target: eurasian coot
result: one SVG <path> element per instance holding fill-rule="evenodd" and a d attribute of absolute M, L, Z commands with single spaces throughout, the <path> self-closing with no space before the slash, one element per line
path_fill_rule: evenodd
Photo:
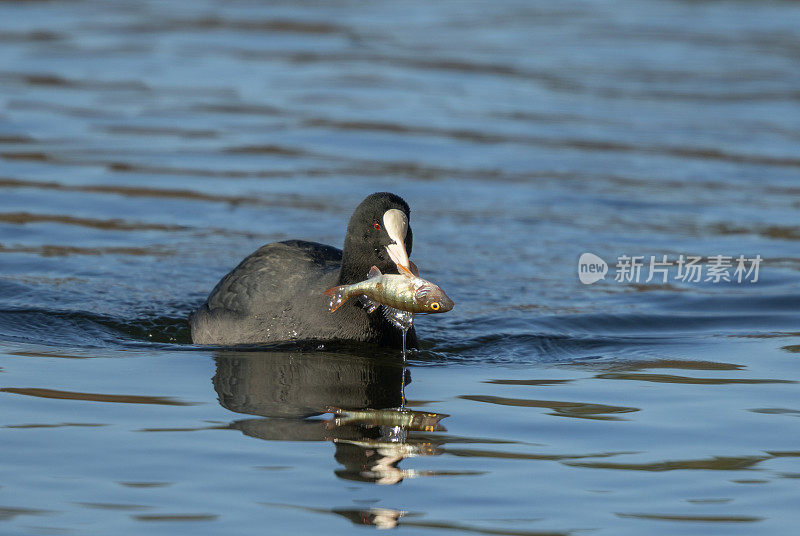
<path fill-rule="evenodd" d="M 412 232 L 409 224 L 410 208 L 402 198 L 392 193 L 383 192 L 370 195 L 359 204 L 349 221 L 343 249 L 308 241 L 292 240 L 266 244 L 246 258 L 217 284 L 203 305 L 193 313 L 190 320 L 193 343 L 223 345 L 278 342 L 291 340 L 350 341 L 369 342 L 398 347 L 402 345 L 401 332 L 380 314 L 369 314 L 357 300 L 351 300 L 334 313 L 329 313 L 329 298 L 322 293 L 333 286 L 351 284 L 366 279 L 371 267 L 376 266 L 384 273 L 398 273 L 397 264 L 415 270 L 409 259 L 412 247 Z M 407 344 L 416 348 L 417 340 L 413 327 L 408 333 Z"/>

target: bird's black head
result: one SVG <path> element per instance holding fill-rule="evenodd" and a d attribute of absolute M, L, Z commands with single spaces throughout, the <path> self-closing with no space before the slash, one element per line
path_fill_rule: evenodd
<path fill-rule="evenodd" d="M 411 264 L 409 258 L 412 248 L 412 231 L 409 224 L 410 212 L 408 204 L 399 196 L 386 192 L 371 194 L 359 204 L 349 221 L 343 251 L 342 266 L 339 284 L 349 284 L 365 280 L 372 265 L 376 266 L 384 273 L 397 274 L 399 264 L 408 269 Z"/>

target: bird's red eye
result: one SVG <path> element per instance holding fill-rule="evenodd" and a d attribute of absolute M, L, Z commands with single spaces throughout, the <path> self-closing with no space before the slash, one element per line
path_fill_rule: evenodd
<path fill-rule="evenodd" d="M 375 221 L 373 226 L 375 230 L 381 230 L 381 225 L 376 221 Z"/>

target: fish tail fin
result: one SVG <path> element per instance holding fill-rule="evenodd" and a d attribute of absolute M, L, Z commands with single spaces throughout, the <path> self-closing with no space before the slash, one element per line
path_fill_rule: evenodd
<path fill-rule="evenodd" d="M 330 288 L 323 292 L 323 294 L 331 297 L 329 305 L 329 310 L 331 313 L 335 311 L 351 297 L 347 293 L 347 289 L 348 285 L 343 285 Z"/>

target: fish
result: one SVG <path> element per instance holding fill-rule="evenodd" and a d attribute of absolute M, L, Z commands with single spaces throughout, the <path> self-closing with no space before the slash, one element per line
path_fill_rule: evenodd
<path fill-rule="evenodd" d="M 402 312 L 411 313 L 443 313 L 452 310 L 454 303 L 444 292 L 440 287 L 405 270 L 403 274 L 382 274 L 376 266 L 372 266 L 366 280 L 354 284 L 338 286 L 326 290 L 323 294 L 331 296 L 330 307 L 330 312 L 334 312 L 351 297 L 358 296 L 365 296 L 370 300 L 389 307 L 384 312 L 389 318 L 391 315 L 402 316 Z M 366 302 L 367 308 L 371 313 L 377 305 Z M 401 314 L 392 313 L 392 309 Z"/>

